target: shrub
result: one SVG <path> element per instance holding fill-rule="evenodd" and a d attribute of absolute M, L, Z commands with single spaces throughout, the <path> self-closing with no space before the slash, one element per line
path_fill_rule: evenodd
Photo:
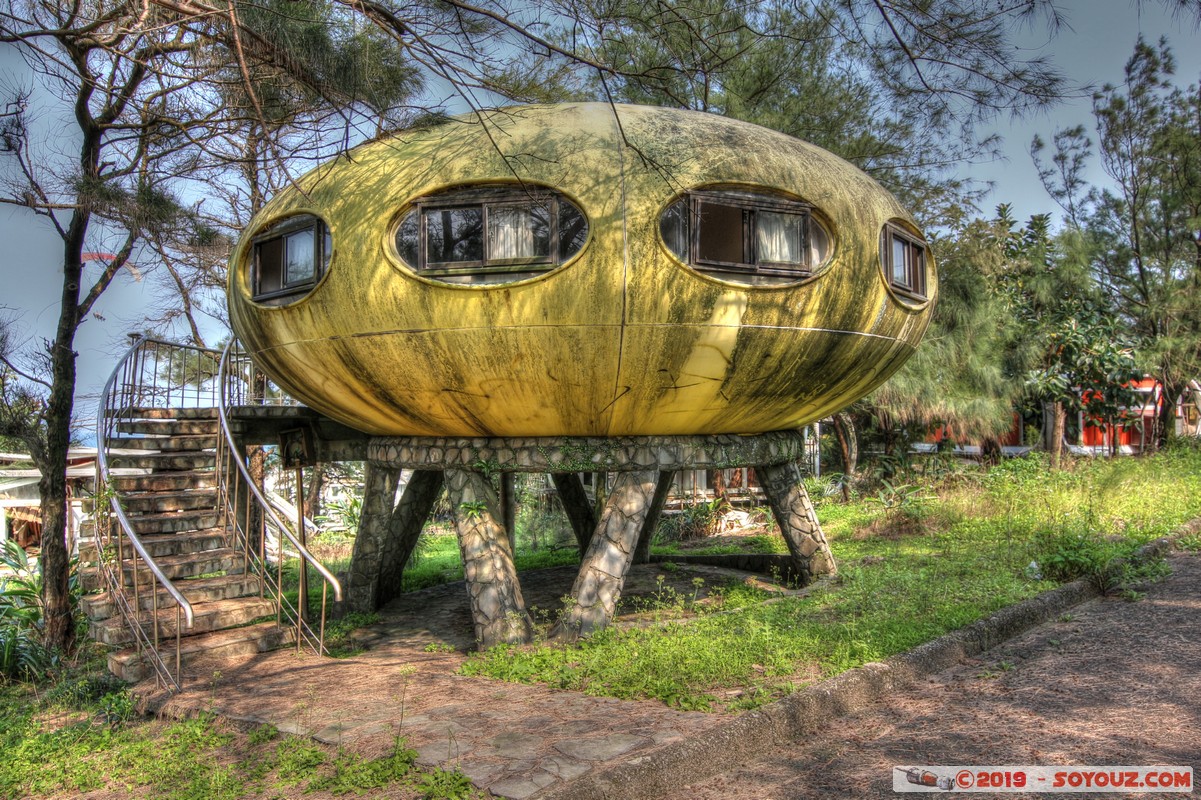
<path fill-rule="evenodd" d="M 36 568 L 30 568 L 27 554 L 14 540 L 6 540 L 0 562 L 13 573 L 0 581 L 0 680 L 35 680 L 43 676 L 53 664 L 53 656 L 42 643 L 41 577 Z"/>

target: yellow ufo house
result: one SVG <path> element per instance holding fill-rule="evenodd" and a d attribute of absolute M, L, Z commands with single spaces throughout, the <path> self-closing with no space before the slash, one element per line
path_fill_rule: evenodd
<path fill-rule="evenodd" d="M 795 428 L 838 410 L 884 382 L 912 353 L 928 324 L 938 286 L 933 261 L 917 226 L 895 198 L 853 165 L 815 146 L 755 125 L 702 113 L 627 105 L 569 104 L 510 108 L 452 119 L 369 142 L 314 170 L 272 200 L 252 222 L 232 258 L 228 296 L 232 325 L 256 364 L 296 398 L 355 429 L 378 435 L 457 436 L 599 436 L 752 433 Z"/>

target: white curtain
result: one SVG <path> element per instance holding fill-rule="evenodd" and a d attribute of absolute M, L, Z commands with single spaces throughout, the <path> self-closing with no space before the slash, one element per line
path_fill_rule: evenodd
<path fill-rule="evenodd" d="M 535 254 L 534 220 L 530 208 L 516 206 L 489 207 L 489 238 L 491 259 L 533 258 Z"/>
<path fill-rule="evenodd" d="M 797 215 L 760 211 L 756 211 L 756 245 L 757 261 L 792 264 L 805 264 L 802 247 L 802 218 Z"/>

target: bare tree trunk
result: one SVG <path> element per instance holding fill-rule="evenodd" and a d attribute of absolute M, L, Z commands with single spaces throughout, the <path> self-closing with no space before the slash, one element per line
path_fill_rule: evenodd
<path fill-rule="evenodd" d="M 516 504 L 515 475 L 511 472 L 504 472 L 499 475 L 499 498 L 501 521 L 508 536 L 511 551 L 515 553 L 516 549 Z"/>
<path fill-rule="evenodd" d="M 319 463 L 312 467 L 309 474 L 309 480 L 304 503 L 305 513 L 308 518 L 315 519 L 323 513 L 323 506 L 322 501 L 323 491 L 326 481 L 326 465 Z"/>
<path fill-rule="evenodd" d="M 1049 455 L 1051 469 L 1059 469 L 1061 464 L 1063 451 L 1066 419 L 1066 409 L 1063 403 L 1056 401 L 1051 404 L 1050 413 L 1050 424 L 1046 444 Z"/>
<path fill-rule="evenodd" d="M 843 465 L 842 495 L 845 503 L 850 501 L 850 487 L 857 469 L 858 449 L 857 433 L 852 416 L 844 411 L 833 415 L 833 425 L 836 437 L 838 441 Z"/>

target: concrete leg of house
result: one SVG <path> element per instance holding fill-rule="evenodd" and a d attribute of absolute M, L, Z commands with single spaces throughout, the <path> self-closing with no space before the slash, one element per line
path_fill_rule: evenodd
<path fill-rule="evenodd" d="M 581 479 L 577 473 L 552 473 L 552 478 L 564 509 L 576 538 L 581 556 L 586 553 L 593 534 L 596 529 L 596 516 L 591 502 L 588 498 Z"/>
<path fill-rule="evenodd" d="M 795 463 L 785 463 L 757 468 L 767 499 L 789 549 L 801 584 L 806 584 L 819 575 L 834 575 L 837 567 L 804 485 L 800 471 Z"/>
<path fill-rule="evenodd" d="M 641 531 L 635 553 L 633 563 L 644 564 L 649 562 L 650 550 L 654 534 L 660 519 L 674 480 L 675 471 L 664 471 L 659 473 L 654 495 Z"/>
<path fill-rule="evenodd" d="M 385 543 L 389 536 L 389 528 L 394 509 L 395 495 L 401 469 L 379 466 L 368 462 L 365 471 L 363 504 L 345 589 L 345 610 L 367 613 L 375 612 L 380 607 L 379 586 Z"/>
<path fill-rule="evenodd" d="M 526 611 L 507 533 L 500 522 L 497 498 L 489 480 L 479 473 L 465 470 L 448 470 L 445 474 L 446 485 L 462 556 L 477 641 L 482 648 L 504 643 L 521 644 L 531 642 L 533 631 L 531 622 Z"/>
<path fill-rule="evenodd" d="M 571 593 L 573 604 L 551 631 L 551 638 L 570 641 L 604 627 L 613 619 L 617 603 L 655 492 L 657 471 L 621 472 L 607 500 L 600 520 L 586 552 Z"/>
<path fill-rule="evenodd" d="M 381 607 L 401 594 L 402 577 L 444 483 L 443 472 L 435 470 L 415 470 L 410 477 L 401 498 L 392 513 L 388 525 L 387 534 L 382 546 L 376 603 Z"/>
<path fill-rule="evenodd" d="M 515 474 L 511 472 L 500 473 L 499 480 L 499 506 L 501 523 L 508 535 L 511 552 L 516 552 L 516 512 L 517 506 Z"/>

